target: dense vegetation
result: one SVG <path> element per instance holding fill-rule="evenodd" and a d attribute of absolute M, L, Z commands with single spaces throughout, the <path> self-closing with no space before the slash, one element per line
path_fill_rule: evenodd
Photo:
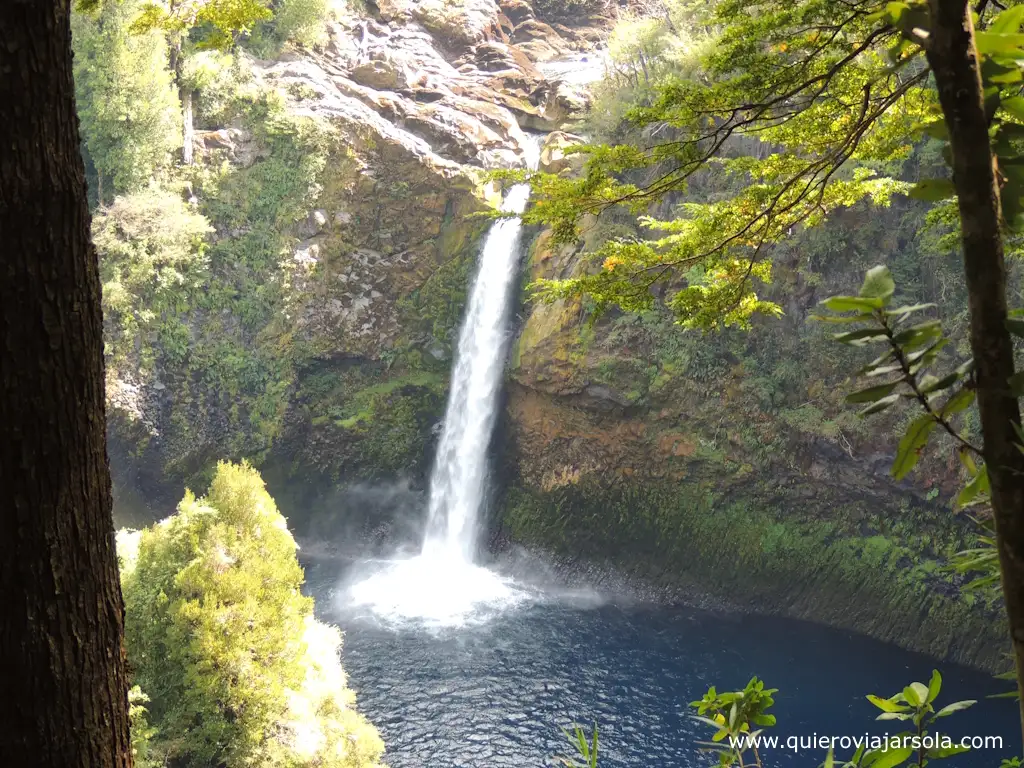
<path fill-rule="evenodd" d="M 174 515 L 140 532 L 119 533 L 122 583 L 126 607 L 126 645 L 135 688 L 133 717 L 136 766 L 238 766 L 257 765 L 362 768 L 378 765 L 384 746 L 376 732 L 354 708 L 355 696 L 346 686 L 339 656 L 341 637 L 337 629 L 313 618 L 313 600 L 300 594 L 304 574 L 296 559 L 296 544 L 257 472 L 247 465 L 221 463 L 204 497 L 187 492 Z"/>

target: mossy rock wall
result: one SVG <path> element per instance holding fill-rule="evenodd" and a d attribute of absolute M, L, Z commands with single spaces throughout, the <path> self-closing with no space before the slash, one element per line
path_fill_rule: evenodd
<path fill-rule="evenodd" d="M 630 482 L 602 485 L 590 479 L 546 491 L 511 488 L 507 493 L 503 524 L 504 532 L 512 541 L 555 554 L 608 565 L 669 595 L 708 594 L 742 610 L 806 619 L 859 632 L 943 659 L 1001 671 L 1004 630 L 999 614 L 963 597 L 941 569 L 943 545 L 956 545 L 952 539 L 910 542 L 893 530 L 872 530 L 874 503 L 833 498 L 826 493 L 809 502 L 800 487 L 743 485 L 723 494 L 714 481 L 694 479 L 684 483 Z M 937 527 L 922 519 L 915 527 L 924 532 Z"/>
<path fill-rule="evenodd" d="M 896 483 L 889 471 L 897 442 L 915 413 L 899 409 L 864 420 L 843 399 L 858 386 L 855 372 L 873 355 L 835 343 L 813 316 L 823 298 L 856 289 L 866 269 L 884 260 L 896 275 L 902 303 L 939 303 L 945 327 L 959 342 L 949 355 L 964 355 L 965 302 L 955 254 L 937 253 L 921 233 L 923 209 L 914 202 L 879 211 L 862 205 L 842 212 L 818 228 L 797 233 L 774 253 L 775 282 L 758 290 L 784 307 L 784 317 L 757 319 L 749 331 L 726 329 L 708 334 L 683 331 L 663 308 L 636 315 L 612 311 L 596 318 L 587 299 L 530 305 L 512 357 L 508 416 L 515 445 L 507 462 L 513 486 L 504 515 L 505 532 L 515 541 L 584 560 L 596 560 L 683 593 L 706 591 L 748 610 L 794 616 L 859 631 L 942 657 L 993 668 L 999 665 L 1005 645 L 999 615 L 974 594 L 960 594 L 964 578 L 947 567 L 952 553 L 975 545 L 976 528 L 951 504 L 964 479 L 954 446 L 940 435 L 909 479 Z M 620 221 L 585 220 L 580 243 L 556 247 L 544 232 L 533 242 L 529 276 L 565 278 L 594 267 L 587 253 L 604 239 L 623 234 Z M 978 429 L 973 412 L 964 427 Z"/>

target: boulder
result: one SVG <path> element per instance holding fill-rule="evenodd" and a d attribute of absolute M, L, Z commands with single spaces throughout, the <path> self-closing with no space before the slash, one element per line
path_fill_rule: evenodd
<path fill-rule="evenodd" d="M 511 40 L 514 44 L 535 62 L 549 61 L 565 54 L 570 49 L 564 39 L 549 25 L 536 19 L 527 19 L 515 27 Z"/>
<path fill-rule="evenodd" d="M 504 40 L 506 36 L 502 29 L 499 17 L 501 13 L 500 8 L 494 0 L 462 0 L 458 3 L 453 3 L 448 0 L 420 0 L 410 4 L 411 17 L 438 39 L 444 47 L 455 53 L 463 52 L 484 41 L 497 39 Z"/>
<path fill-rule="evenodd" d="M 539 169 L 549 173 L 559 173 L 567 169 L 579 169 L 583 162 L 583 155 L 568 155 L 564 152 L 568 147 L 583 143 L 584 138 L 561 131 L 553 131 L 546 138 L 541 149 L 539 161 Z"/>
<path fill-rule="evenodd" d="M 351 70 L 351 79 L 360 84 L 378 90 L 400 90 L 409 87 L 411 78 L 409 70 L 404 64 L 385 52 L 379 50 L 376 57 L 368 61 L 360 63 Z"/>
<path fill-rule="evenodd" d="M 524 0 L 499 0 L 499 5 L 503 13 L 512 23 L 517 25 L 527 20 L 535 17 L 532 7 Z"/>
<path fill-rule="evenodd" d="M 234 127 L 207 131 L 196 131 L 193 135 L 193 155 L 197 160 L 211 162 L 218 158 L 226 159 L 234 165 L 244 168 L 250 166 L 264 153 L 253 140 L 252 135 L 246 130 Z"/>

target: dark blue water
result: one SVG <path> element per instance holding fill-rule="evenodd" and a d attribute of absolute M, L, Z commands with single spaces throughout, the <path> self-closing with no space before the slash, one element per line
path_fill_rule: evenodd
<path fill-rule="evenodd" d="M 944 761 L 942 765 L 996 768 L 1001 758 L 1021 753 L 1016 702 L 983 698 L 1007 687 L 985 675 L 847 633 L 792 620 L 724 616 L 683 609 L 571 605 L 555 600 L 519 607 L 481 626 L 441 631 L 385 629 L 370 617 L 354 617 L 341 608 L 324 611 L 345 630 L 343 660 L 361 709 L 382 732 L 391 768 L 431 768 L 553 765 L 570 751 L 560 729 L 575 722 L 599 725 L 603 768 L 668 768 L 710 765 L 713 760 L 694 743 L 711 734 L 691 717 L 688 705 L 714 683 L 721 691 L 740 688 L 755 674 L 777 689 L 774 732 L 781 736 L 895 734 L 900 728 L 873 720 L 878 711 L 863 698 L 868 692 L 888 697 L 915 679 L 926 683 L 936 665 L 945 679 L 938 705 L 965 698 L 981 699 L 974 708 L 941 721 L 950 735 L 1002 736 L 1004 749 L 982 749 Z M 822 749 L 793 752 L 781 748 L 764 754 L 765 766 L 818 766 L 825 756 Z M 315 588 L 321 607 L 330 608 L 323 589 Z"/>

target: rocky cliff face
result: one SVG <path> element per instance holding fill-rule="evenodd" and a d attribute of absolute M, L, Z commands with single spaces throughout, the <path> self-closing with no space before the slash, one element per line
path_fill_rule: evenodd
<path fill-rule="evenodd" d="M 548 25 L 522 0 L 460 2 L 388 0 L 330 25 L 328 42 L 318 51 L 292 51 L 268 62 L 238 52 L 228 74 L 199 91 L 192 204 L 213 223 L 208 291 L 179 314 L 188 336 L 179 355 L 169 355 L 165 340 L 153 339 L 154 365 L 122 365 L 110 374 L 111 436 L 120 483 L 177 495 L 182 480 L 199 483 L 213 460 L 224 457 L 278 458 L 275 463 L 349 479 L 422 472 L 432 425 L 440 419 L 450 358 L 477 242 L 487 221 L 473 217 L 498 201 L 498 190 L 481 180 L 484 169 L 521 165 L 526 130 L 554 130 L 586 105 L 583 92 L 551 73 L 548 61 L 590 49 L 602 36 L 608 15 L 577 19 L 573 27 Z"/>
<path fill-rule="evenodd" d="M 786 307 L 786 317 L 758 322 L 750 332 L 687 333 L 658 311 L 635 317 L 613 313 L 595 322 L 584 304 L 563 302 L 528 307 L 513 359 L 508 410 L 516 454 L 505 524 L 510 539 L 556 552 L 570 560 L 599 561 L 681 598 L 695 592 L 710 593 L 749 609 L 807 618 L 868 633 L 943 657 L 998 667 L 1002 628 L 996 613 L 958 590 L 963 578 L 948 569 L 949 554 L 972 544 L 967 523 L 950 509 L 960 472 L 951 446 L 938 449 L 942 460 L 923 465 L 912 482 L 895 483 L 888 473 L 902 422 L 865 422 L 842 402 L 862 359 L 828 339 L 827 330 L 810 318 L 820 300 L 858 285 L 864 270 L 885 258 L 897 269 L 908 298 L 956 304 L 942 275 L 952 267 L 924 256 L 913 242 L 920 214 L 911 204 L 888 210 L 851 209 L 816 231 L 800 233 L 776 254 L 775 283 L 763 292 Z M 587 246 L 625 230 L 614 220 L 588 223 L 581 243 L 555 249 L 546 233 L 535 240 L 529 263 L 532 277 L 566 277 L 588 268 Z"/>

